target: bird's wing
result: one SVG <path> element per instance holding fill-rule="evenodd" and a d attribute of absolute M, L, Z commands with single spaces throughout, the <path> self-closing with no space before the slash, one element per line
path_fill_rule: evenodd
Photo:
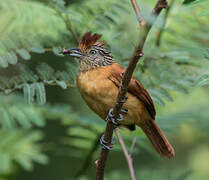
<path fill-rule="evenodd" d="M 139 82 L 134 78 L 132 76 L 130 83 L 128 87 L 128 92 L 135 96 L 141 101 L 143 102 L 146 108 L 150 114 L 153 119 L 155 119 L 156 112 L 155 109 L 153 102 L 149 94 L 140 82 Z M 115 63 L 111 65 L 111 72 L 109 78 L 117 87 L 119 87 L 121 83 L 122 77 L 122 73 L 126 71 L 125 70 L 122 66 L 117 63 Z"/>

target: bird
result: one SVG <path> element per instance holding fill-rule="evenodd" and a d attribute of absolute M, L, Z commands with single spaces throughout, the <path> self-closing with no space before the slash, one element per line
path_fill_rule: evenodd
<path fill-rule="evenodd" d="M 137 126 L 141 128 L 151 143 L 158 154 L 163 157 L 172 158 L 175 154 L 174 149 L 156 122 L 155 118 L 156 112 L 152 99 L 148 92 L 136 78 L 132 77 L 129 84 L 126 96 L 126 100 L 121 111 L 120 117 L 116 120 L 111 113 L 116 101 L 123 74 L 126 70 L 122 66 L 115 61 L 110 51 L 105 46 L 105 40 L 101 41 L 102 34 L 87 32 L 82 36 L 79 46 L 75 48 L 63 49 L 62 53 L 67 54 L 79 60 L 79 71 L 77 77 L 77 87 L 82 97 L 91 110 L 101 117 L 104 121 L 108 115 L 108 119 L 115 125 L 125 127 L 131 131 L 135 130 Z"/>

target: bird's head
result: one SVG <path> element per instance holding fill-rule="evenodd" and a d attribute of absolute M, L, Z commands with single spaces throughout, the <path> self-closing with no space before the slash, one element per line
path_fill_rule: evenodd
<path fill-rule="evenodd" d="M 85 33 L 80 42 L 77 48 L 64 49 L 62 52 L 64 54 L 68 54 L 71 56 L 76 57 L 79 61 L 80 67 L 80 71 L 87 71 L 98 67 L 111 65 L 114 61 L 114 60 L 111 54 L 104 46 L 105 41 L 97 41 L 103 36 L 100 34 L 96 34 L 96 33 L 92 35 L 92 33 L 90 32 L 86 32 L 88 33 Z"/>

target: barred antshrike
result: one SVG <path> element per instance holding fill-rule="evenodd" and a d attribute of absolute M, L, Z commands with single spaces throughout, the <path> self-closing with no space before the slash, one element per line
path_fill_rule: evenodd
<path fill-rule="evenodd" d="M 102 35 L 98 34 L 91 35 L 91 32 L 87 32 L 82 38 L 81 42 L 77 48 L 66 49 L 61 53 L 76 57 L 79 61 L 80 71 L 77 77 L 77 86 L 83 98 L 89 107 L 97 114 L 103 119 L 105 120 L 108 114 L 108 120 L 117 125 L 126 127 L 133 132 L 135 129 L 135 125 L 139 126 L 144 132 L 157 152 L 162 156 L 170 158 L 174 156 L 174 150 L 165 136 L 156 123 L 155 118 L 156 113 L 154 105 L 152 100 L 149 94 L 143 86 L 136 80 L 133 76 L 128 87 L 127 99 L 123 106 L 119 119 L 115 119 L 112 114 L 112 109 L 115 104 L 118 91 L 122 78 L 122 73 L 126 70 L 115 61 L 112 55 L 104 46 L 105 41 L 98 41 Z M 109 147 L 103 143 L 104 149 Z"/>

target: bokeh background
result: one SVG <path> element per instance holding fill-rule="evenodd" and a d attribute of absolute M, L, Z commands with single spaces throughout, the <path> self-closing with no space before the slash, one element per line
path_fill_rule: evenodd
<path fill-rule="evenodd" d="M 82 99 L 76 87 L 76 74 L 79 69 L 75 58 L 61 56 L 59 52 L 62 48 L 76 47 L 80 39 L 85 32 L 90 31 L 103 34 L 103 39 L 107 42 L 106 46 L 110 49 L 117 62 L 126 67 L 132 53 L 140 31 L 133 9 L 129 0 L 29 0 L 0 0 L 0 180 L 46 179 L 57 180 L 70 180 L 74 179 L 83 180 L 94 179 L 95 173 L 95 161 L 98 157 L 100 151 L 99 138 L 104 131 L 105 123 L 96 115 L 92 113 Z M 151 31 L 144 50 L 145 55 L 138 64 L 134 74 L 137 79 L 148 89 L 155 103 L 157 111 L 157 121 L 174 147 L 176 152 L 175 158 L 170 160 L 160 158 L 154 151 L 139 127 L 134 133 L 122 128 L 120 131 L 129 150 L 134 138 L 136 138 L 136 144 L 132 153 L 133 162 L 137 179 L 162 180 L 209 180 L 209 174 L 209 38 L 209 0 L 169 0 L 169 8 L 161 13 Z M 128 168 L 121 148 L 117 142 L 113 150 L 109 155 L 104 179 L 125 180 L 130 179 Z M 151 10 L 157 0 L 138 1 L 143 17 L 152 24 Z"/>

